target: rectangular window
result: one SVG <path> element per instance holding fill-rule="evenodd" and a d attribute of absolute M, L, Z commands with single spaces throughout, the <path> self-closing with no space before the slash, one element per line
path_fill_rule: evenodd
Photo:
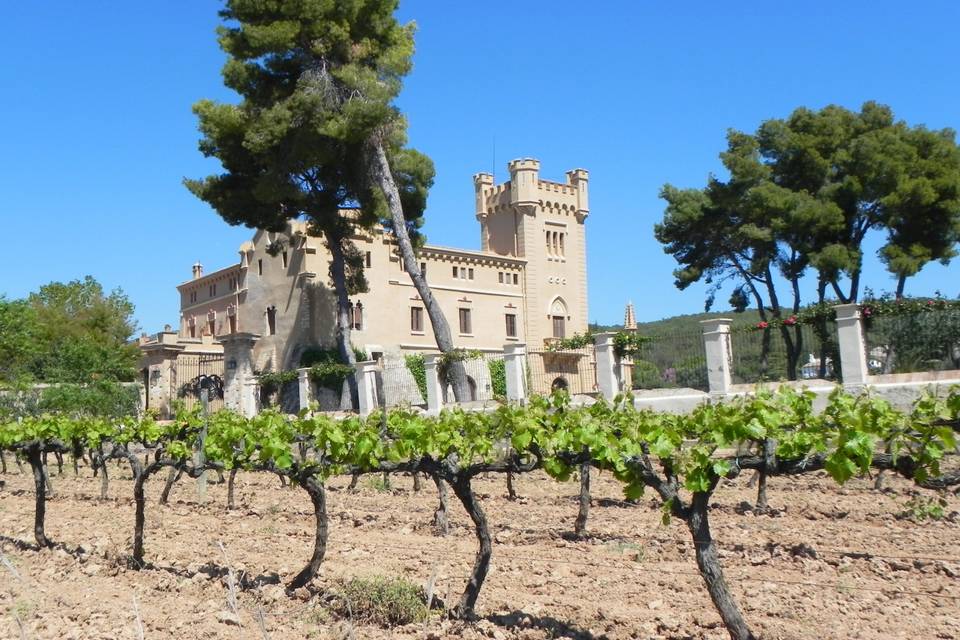
<path fill-rule="evenodd" d="M 363 330 L 363 304 L 358 302 L 355 305 L 351 303 L 352 329 L 357 330 Z"/>
<path fill-rule="evenodd" d="M 509 337 L 517 337 L 517 333 L 516 314 L 505 314 L 506 336 Z"/>
<path fill-rule="evenodd" d="M 426 278 L 427 272 L 427 263 L 423 262 L 421 263 L 420 264 L 420 270 L 423 277 Z"/>
<path fill-rule="evenodd" d="M 513 274 L 513 284 L 516 285 L 518 284 L 518 274 L 514 273 L 516 274 Z"/>
<path fill-rule="evenodd" d="M 467 308 L 459 308 L 459 314 L 460 334 L 472 334 L 471 309 Z"/>
<path fill-rule="evenodd" d="M 215 297 L 216 295 L 216 284 L 214 284 L 209 286 L 209 297 Z"/>
<path fill-rule="evenodd" d="M 452 268 L 452 272 L 453 278 L 458 278 L 458 268 L 457 266 L 453 266 Z"/>
<path fill-rule="evenodd" d="M 553 337 L 562 339 L 565 338 L 565 320 L 564 316 L 552 316 L 552 321 Z"/>
<path fill-rule="evenodd" d="M 472 268 L 468 269 L 468 278 L 469 280 L 473 280 L 474 278 L 474 270 L 475 269 Z"/>
<path fill-rule="evenodd" d="M 372 255 L 370 251 L 365 252 L 365 267 L 370 268 L 372 265 Z"/>
<path fill-rule="evenodd" d="M 208 329 L 209 335 L 214 336 L 216 335 L 215 330 L 215 325 L 216 323 L 215 318 L 212 318 L 208 319 Z"/>
<path fill-rule="evenodd" d="M 423 307 L 411 307 L 411 332 L 423 332 Z"/>
<path fill-rule="evenodd" d="M 263 274 L 263 261 L 262 259 L 258 259 L 258 275 L 262 276 Z"/>
<path fill-rule="evenodd" d="M 503 284 L 504 282 L 504 272 L 498 272 L 498 279 L 499 283 Z"/>
<path fill-rule="evenodd" d="M 197 300 L 197 292 L 193 290 L 190 294 L 190 302 L 194 304 Z"/>
<path fill-rule="evenodd" d="M 267 335 L 276 335 L 276 306 L 271 306 L 266 309 L 267 323 Z"/>

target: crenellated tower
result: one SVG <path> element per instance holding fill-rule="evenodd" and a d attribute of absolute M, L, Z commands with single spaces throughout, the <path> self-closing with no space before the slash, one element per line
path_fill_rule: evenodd
<path fill-rule="evenodd" d="M 567 171 L 564 183 L 540 179 L 540 161 L 524 157 L 508 163 L 509 181 L 496 185 L 491 174 L 481 173 L 474 176 L 477 218 L 481 225 L 481 243 L 483 251 L 526 259 L 523 286 L 526 336 L 531 348 L 537 348 L 546 339 L 573 335 L 587 331 L 587 302 L 585 221 L 589 214 L 588 172 L 582 168 Z"/>

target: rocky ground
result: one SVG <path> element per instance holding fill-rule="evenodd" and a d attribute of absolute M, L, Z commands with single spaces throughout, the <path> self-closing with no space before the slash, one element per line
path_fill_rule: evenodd
<path fill-rule="evenodd" d="M 234 638 L 481 638 L 538 640 L 548 638 L 727 638 L 696 570 L 689 535 L 680 522 L 663 527 L 659 508 L 650 498 L 636 506 L 622 502 L 619 485 L 607 475 L 595 476 L 589 538 L 570 539 L 576 508 L 576 483 L 559 484 L 538 473 L 518 478 L 519 501 L 507 501 L 503 477 L 480 478 L 475 485 L 496 533 L 492 568 L 477 605 L 481 620 L 469 624 L 448 621 L 439 614 L 424 622 L 391 629 L 360 625 L 332 614 L 322 595 L 344 577 L 375 574 L 401 576 L 420 585 L 433 581 L 436 594 L 447 603 L 456 602 L 472 563 L 476 543 L 466 515 L 451 503 L 452 532 L 446 539 L 435 536 L 430 524 L 436 498 L 431 482 L 414 494 L 410 477 L 397 477 L 386 491 L 377 478 L 364 478 L 357 492 L 347 492 L 348 478 L 333 478 L 327 498 L 331 524 L 327 559 L 315 588 L 288 596 L 280 585 L 239 591 L 234 615 L 223 571 L 230 567 L 242 578 L 275 572 L 286 581 L 304 565 L 312 547 L 312 510 L 302 489 L 281 488 L 276 477 L 241 473 L 237 480 L 238 510 L 225 510 L 225 486 L 211 485 L 206 503 L 199 504 L 194 482 L 179 482 L 168 507 L 156 504 L 163 482 L 156 478 L 149 487 L 147 558 L 156 568 L 138 572 L 126 568 L 134 524 L 129 471 L 112 470 L 109 501 L 99 501 L 99 482 L 83 467 L 79 479 L 69 470 L 53 479 L 55 495 L 48 504 L 47 533 L 64 548 L 39 551 L 32 548 L 33 493 L 30 477 L 12 470 L 0 494 L 0 639 Z M 754 497 L 743 478 L 718 489 L 710 516 L 728 578 L 751 626 L 765 638 L 960 638 L 960 499 L 948 496 L 943 519 L 918 521 L 903 514 L 921 510 L 916 497 L 933 495 L 894 477 L 880 493 L 867 478 L 839 488 L 820 473 L 808 477 L 775 479 L 769 484 L 773 515 L 757 515 L 743 506 Z"/>

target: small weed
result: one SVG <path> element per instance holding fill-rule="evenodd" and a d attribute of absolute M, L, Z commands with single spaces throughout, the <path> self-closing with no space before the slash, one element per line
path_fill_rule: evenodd
<path fill-rule="evenodd" d="M 905 503 L 905 511 L 900 515 L 905 518 L 909 518 L 920 522 L 928 520 L 940 520 L 944 518 L 947 501 L 943 494 L 936 497 L 915 496 Z"/>
<path fill-rule="evenodd" d="M 28 619 L 31 617 L 34 610 L 34 604 L 26 600 L 20 599 L 16 601 L 13 609 L 16 616 L 23 620 Z"/>
<path fill-rule="evenodd" d="M 633 560 L 640 562 L 645 558 L 645 551 L 643 547 L 635 543 L 624 540 L 617 540 L 607 544 L 606 547 L 609 552 L 623 556 L 632 556 Z"/>
<path fill-rule="evenodd" d="M 429 614 L 424 593 L 421 587 L 401 578 L 396 578 L 385 576 L 372 576 L 368 577 L 357 577 L 341 582 L 335 590 L 336 597 L 331 608 L 340 616 L 351 619 L 356 622 L 375 624 L 385 627 L 403 625 L 425 620 Z"/>
<path fill-rule="evenodd" d="M 391 487 L 390 482 L 381 475 L 371 475 L 366 478 L 364 485 L 368 488 L 377 492 L 387 492 L 391 491 Z"/>

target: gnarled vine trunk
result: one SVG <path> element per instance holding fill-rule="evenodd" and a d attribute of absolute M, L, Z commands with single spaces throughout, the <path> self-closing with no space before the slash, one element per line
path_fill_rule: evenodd
<path fill-rule="evenodd" d="M 135 525 L 133 547 L 133 568 L 140 568 L 144 567 L 144 540 L 145 518 L 145 485 L 150 476 L 161 469 L 163 465 L 159 462 L 154 462 L 141 471 L 134 479 Z M 171 466 L 171 471 L 175 470 Z"/>
<path fill-rule="evenodd" d="M 49 547 L 53 545 L 45 534 L 46 476 L 43 461 L 43 456 L 39 448 L 32 448 L 27 450 L 27 459 L 33 473 L 35 489 L 35 505 L 34 534 L 36 543 L 41 547 Z"/>
<path fill-rule="evenodd" d="M 446 483 L 437 476 L 432 476 L 438 491 L 438 506 L 434 513 L 433 519 L 434 527 L 441 536 L 446 536 L 449 532 L 448 507 L 448 492 Z"/>
<path fill-rule="evenodd" d="M 235 507 L 234 497 L 235 493 L 235 480 L 238 470 L 234 468 L 231 469 L 228 477 L 227 496 L 227 508 L 232 511 Z"/>
<path fill-rule="evenodd" d="M 712 492 L 694 492 L 692 499 L 687 524 L 693 539 L 697 565 L 712 601 L 733 640 L 756 640 L 745 620 L 725 581 L 718 554 L 717 546 L 711 536 L 708 517 L 708 505 Z"/>
<path fill-rule="evenodd" d="M 580 476 L 580 485 L 578 515 L 575 521 L 574 532 L 576 536 L 580 537 L 586 534 L 591 499 L 590 488 L 590 482 L 591 466 L 589 458 L 589 451 L 585 449 L 587 459 L 581 463 L 579 472 Z"/>
<path fill-rule="evenodd" d="M 314 509 L 315 519 L 315 530 L 314 549 L 310 561 L 298 575 L 289 584 L 290 590 L 303 587 L 315 578 L 323 561 L 325 555 L 328 533 L 328 523 L 326 509 L 324 485 L 311 475 L 301 479 L 301 485 L 310 497 Z"/>
<path fill-rule="evenodd" d="M 474 523 L 475 531 L 479 546 L 470 578 L 458 603 L 451 613 L 451 617 L 462 619 L 473 617 L 475 606 L 480 590 L 488 572 L 492 551 L 492 542 L 486 517 L 478 500 L 472 490 L 469 476 L 460 476 L 451 485 L 454 492 Z"/>

